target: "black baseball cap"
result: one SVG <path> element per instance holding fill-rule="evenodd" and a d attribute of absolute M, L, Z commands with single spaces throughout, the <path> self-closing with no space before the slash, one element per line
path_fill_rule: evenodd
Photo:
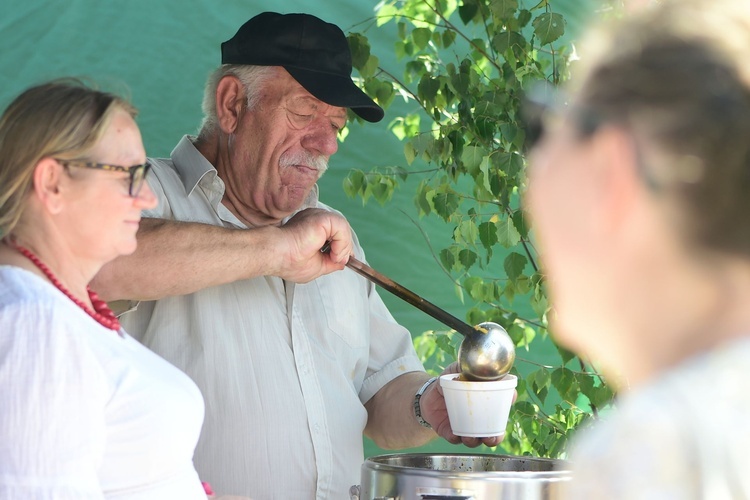
<path fill-rule="evenodd" d="M 351 80 L 352 67 L 351 54 L 346 37 L 339 27 L 308 14 L 281 14 L 273 12 L 264 12 L 252 18 L 242 25 L 234 36 L 221 44 L 222 64 L 234 64 L 272 66 L 281 66 L 312 95 L 330 105 L 349 108 L 366 121 L 378 123 L 384 116 L 384 111 Z"/>

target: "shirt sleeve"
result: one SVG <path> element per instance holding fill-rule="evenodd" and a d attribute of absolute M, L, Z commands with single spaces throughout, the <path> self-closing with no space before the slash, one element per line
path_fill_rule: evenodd
<path fill-rule="evenodd" d="M 368 365 L 365 379 L 359 394 L 360 399 L 364 404 L 375 395 L 378 391 L 392 380 L 405 373 L 417 371 L 425 371 L 423 366 L 416 353 L 410 333 L 406 328 L 397 323 L 377 292 L 377 288 L 370 283 L 368 287 L 369 320 L 370 324 L 371 339 Z M 365 261 L 363 252 L 355 236 L 355 246 L 361 254 L 361 259 Z"/>
<path fill-rule="evenodd" d="M 0 307 L 0 498 L 11 500 L 20 499 L 52 500 L 95 499 L 103 498 L 97 474 L 103 455 L 105 440 L 104 407 L 106 403 L 103 373 L 96 360 L 83 343 L 81 336 L 71 331 L 64 317 L 49 304 L 28 301 Z"/>

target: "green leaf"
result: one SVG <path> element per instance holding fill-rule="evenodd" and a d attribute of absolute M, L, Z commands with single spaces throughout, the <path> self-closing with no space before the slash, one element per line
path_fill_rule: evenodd
<path fill-rule="evenodd" d="M 449 335 L 438 335 L 436 339 L 436 346 L 441 350 L 447 354 L 452 358 L 456 358 L 456 352 L 455 348 L 451 342 Z"/>
<path fill-rule="evenodd" d="M 557 349 L 559 354 L 560 354 L 563 364 L 566 364 L 575 357 L 575 354 L 561 346 L 557 345 Z"/>
<path fill-rule="evenodd" d="M 411 140 L 411 144 L 412 144 L 418 156 L 422 156 L 425 160 L 429 161 L 431 157 L 431 150 L 433 146 L 434 140 L 430 134 L 424 133 L 416 136 Z"/>
<path fill-rule="evenodd" d="M 484 283 L 482 278 L 474 276 L 464 279 L 463 286 L 468 293 L 471 298 L 476 301 L 481 301 L 483 296 L 483 285 Z"/>
<path fill-rule="evenodd" d="M 556 441 L 549 450 L 548 455 L 551 458 L 558 458 L 565 452 L 567 443 L 567 435 L 563 434 L 557 434 L 557 439 Z"/>
<path fill-rule="evenodd" d="M 426 74 L 421 78 L 417 88 L 418 96 L 424 101 L 431 104 L 434 102 L 441 85 L 439 80 L 433 78 Z"/>
<path fill-rule="evenodd" d="M 425 48 L 429 42 L 432 36 L 432 31 L 427 28 L 415 28 L 412 32 L 412 38 L 416 46 L 421 50 Z"/>
<path fill-rule="evenodd" d="M 363 185 L 365 179 L 365 175 L 363 171 L 356 169 L 352 169 L 348 174 L 346 178 L 344 179 L 343 188 L 345 192 L 350 198 L 354 198 L 359 192 Z"/>
<path fill-rule="evenodd" d="M 523 170 L 523 159 L 520 154 L 516 153 L 502 152 L 493 155 L 493 165 L 505 174 L 506 176 L 514 178 Z"/>
<path fill-rule="evenodd" d="M 487 151 L 482 146 L 464 146 L 461 157 L 461 161 L 464 165 L 468 172 L 474 175 L 478 172 L 480 164 L 487 155 Z"/>
<path fill-rule="evenodd" d="M 604 406 L 610 404 L 614 396 L 613 391 L 607 386 L 599 386 L 594 389 L 591 399 L 590 397 L 591 403 L 599 408 L 603 408 Z"/>
<path fill-rule="evenodd" d="M 392 174 L 397 176 L 400 180 L 405 181 L 408 179 L 409 172 L 407 170 L 400 166 L 395 166 L 393 167 L 389 167 L 389 170 Z"/>
<path fill-rule="evenodd" d="M 527 25 L 530 20 L 531 20 L 532 16 L 530 11 L 525 9 L 521 9 L 523 10 L 520 10 L 517 18 L 518 19 L 519 27 L 523 28 Z"/>
<path fill-rule="evenodd" d="M 500 295 L 500 290 L 498 285 L 494 282 L 485 282 L 483 285 L 483 300 L 486 302 L 493 302 L 498 300 Z"/>
<path fill-rule="evenodd" d="M 405 22 L 401 21 L 397 23 L 398 38 L 401 40 L 405 39 L 407 35 L 407 25 Z"/>
<path fill-rule="evenodd" d="M 469 249 L 464 249 L 459 252 L 459 260 L 463 267 L 468 270 L 477 260 L 477 254 Z"/>
<path fill-rule="evenodd" d="M 431 203 L 435 193 L 433 189 L 431 188 L 423 181 L 420 186 L 417 190 L 417 194 L 415 197 L 415 204 L 420 212 L 420 216 L 425 215 L 429 215 L 432 211 L 432 207 Z"/>
<path fill-rule="evenodd" d="M 456 32 L 452 30 L 448 29 L 447 29 L 443 32 L 442 37 L 442 39 L 443 47 L 446 48 L 450 47 L 454 42 L 456 38 Z"/>
<path fill-rule="evenodd" d="M 376 22 L 377 26 L 381 26 L 392 20 L 394 17 L 398 17 L 398 9 L 393 5 L 385 3 L 380 3 L 381 7 L 377 12 L 377 20 Z"/>
<path fill-rule="evenodd" d="M 370 184 L 374 198 L 382 205 L 389 200 L 393 193 L 393 187 L 391 183 L 391 179 L 386 178 L 381 176 L 378 182 Z"/>
<path fill-rule="evenodd" d="M 420 117 L 416 114 L 409 114 L 395 119 L 394 119 L 389 126 L 394 135 L 401 141 L 417 136 L 419 132 Z"/>
<path fill-rule="evenodd" d="M 503 290 L 503 294 L 506 298 L 508 302 L 508 303 L 512 304 L 513 300 L 515 297 L 515 288 L 514 283 L 512 280 L 508 280 L 505 285 L 504 289 Z"/>
<path fill-rule="evenodd" d="M 512 144 L 518 132 L 518 127 L 511 123 L 503 123 L 500 127 L 500 134 L 504 141 L 506 141 Z"/>
<path fill-rule="evenodd" d="M 548 302 L 546 296 L 542 295 L 533 294 L 530 299 L 530 303 L 535 313 L 540 316 L 544 315 L 549 307 Z"/>
<path fill-rule="evenodd" d="M 509 18 L 513 16 L 515 12 L 518 8 L 518 0 L 491 0 L 490 7 L 492 12 L 495 17 L 504 20 Z"/>
<path fill-rule="evenodd" d="M 565 20 L 561 14 L 545 12 L 536 18 L 532 23 L 536 37 L 538 38 L 540 43 L 543 45 L 553 42 L 562 36 L 565 31 Z"/>
<path fill-rule="evenodd" d="M 533 374 L 533 386 L 537 389 L 543 388 L 549 386 L 551 382 L 551 375 L 548 369 L 543 367 L 538 370 L 529 376 L 531 379 Z"/>
<path fill-rule="evenodd" d="M 464 0 L 458 8 L 459 17 L 465 25 L 467 24 L 478 15 L 479 10 L 479 6 L 476 0 Z"/>
<path fill-rule="evenodd" d="M 474 245 L 479 237 L 478 229 L 475 223 L 471 219 L 463 221 L 459 224 L 454 232 L 454 238 L 456 242 L 460 244 L 462 243 L 470 245 Z"/>
<path fill-rule="evenodd" d="M 504 261 L 504 269 L 508 277 L 512 280 L 516 279 L 517 277 L 521 275 L 526 265 L 527 261 L 526 257 L 516 252 L 512 252 L 507 255 Z"/>
<path fill-rule="evenodd" d="M 571 402 L 575 401 L 578 389 L 578 384 L 572 371 L 565 368 L 561 367 L 554 370 L 551 375 L 551 380 L 552 384 L 564 400 Z"/>
<path fill-rule="evenodd" d="M 348 35 L 347 39 L 352 56 L 352 66 L 360 70 L 367 62 L 370 56 L 370 47 L 368 39 L 359 33 L 352 33 Z"/>
<path fill-rule="evenodd" d="M 520 242 L 521 238 L 518 231 L 510 218 L 506 218 L 496 222 L 498 242 L 506 248 L 510 248 L 515 246 Z"/>
<path fill-rule="evenodd" d="M 368 78 L 373 76 L 378 67 L 379 63 L 379 59 L 374 55 L 370 55 L 367 61 L 359 71 L 364 78 Z"/>
<path fill-rule="evenodd" d="M 456 210 L 459 203 L 459 197 L 453 193 L 438 193 L 432 199 L 435 212 L 442 218 L 447 221 Z"/>
<path fill-rule="evenodd" d="M 590 399 L 593 393 L 594 389 L 595 382 L 592 376 L 587 374 L 577 373 L 575 376 L 577 380 L 579 389 L 583 395 Z"/>
<path fill-rule="evenodd" d="M 465 96 L 467 94 L 471 81 L 469 75 L 461 73 L 452 76 L 450 81 L 451 87 L 457 95 L 461 96 Z"/>
<path fill-rule="evenodd" d="M 480 165 L 478 175 L 474 177 L 478 178 L 476 183 L 483 187 L 487 192 L 492 192 L 491 177 L 491 173 L 492 167 L 491 156 L 485 156 L 482 160 Z"/>
<path fill-rule="evenodd" d="M 499 33 L 493 37 L 491 44 L 496 51 L 501 54 L 506 54 L 507 51 L 512 49 L 513 53 L 518 53 L 524 51 L 528 43 L 525 37 L 521 34 L 515 31 L 506 30 Z"/>
<path fill-rule="evenodd" d="M 468 311 L 466 316 L 468 324 L 475 325 L 486 321 L 486 316 L 485 312 L 475 307 Z"/>
<path fill-rule="evenodd" d="M 440 251 L 439 255 L 441 263 L 446 270 L 452 270 L 456 262 L 456 258 L 454 252 L 451 251 L 451 249 L 444 249 Z"/>
<path fill-rule="evenodd" d="M 416 157 L 416 153 L 415 149 L 411 143 L 410 142 L 406 142 L 405 144 L 404 142 L 404 154 L 407 162 L 410 166 L 412 164 Z"/>
<path fill-rule="evenodd" d="M 390 104 L 395 96 L 394 88 L 392 82 L 381 82 L 375 94 L 375 97 L 378 103 L 383 107 L 387 108 Z"/>
<path fill-rule="evenodd" d="M 531 281 L 527 275 L 521 275 L 516 279 L 514 283 L 516 290 L 519 294 L 527 294 L 531 289 Z"/>
<path fill-rule="evenodd" d="M 485 222 L 480 224 L 478 228 L 479 238 L 483 246 L 488 250 L 492 248 L 498 241 L 498 232 L 496 224 L 492 222 Z"/>
<path fill-rule="evenodd" d="M 527 238 L 529 229 L 527 219 L 524 210 L 520 209 L 515 211 L 511 217 L 513 224 L 522 238 Z"/>

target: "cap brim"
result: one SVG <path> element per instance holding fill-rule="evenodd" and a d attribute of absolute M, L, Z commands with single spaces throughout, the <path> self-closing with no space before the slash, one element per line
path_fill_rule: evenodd
<path fill-rule="evenodd" d="M 349 108 L 363 119 L 369 122 L 379 122 L 384 116 L 384 110 L 379 106 L 347 77 L 312 71 L 288 66 L 284 66 L 288 73 L 309 92 L 314 96 L 324 102 L 333 106 Z"/>

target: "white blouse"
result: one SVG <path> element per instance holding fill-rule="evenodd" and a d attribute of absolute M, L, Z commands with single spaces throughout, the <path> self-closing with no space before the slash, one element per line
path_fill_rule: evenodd
<path fill-rule="evenodd" d="M 204 410 L 200 391 L 188 377 L 126 334 L 122 337 L 99 324 L 53 286 L 32 273 L 17 267 L 0 266 L 0 499 L 122 499 L 137 500 L 158 499 L 205 500 L 206 496 L 193 466 L 192 458 L 202 425 Z"/>
<path fill-rule="evenodd" d="M 743 338 L 689 359 L 654 380 L 649 384 L 622 397 L 616 410 L 591 429 L 577 437 L 572 449 L 573 479 L 568 485 L 569 490 L 564 498 L 575 499 L 646 500 L 734 500 L 750 498 L 750 477 L 747 456 L 750 445 L 750 391 L 748 387 L 750 376 L 750 339 Z"/>

